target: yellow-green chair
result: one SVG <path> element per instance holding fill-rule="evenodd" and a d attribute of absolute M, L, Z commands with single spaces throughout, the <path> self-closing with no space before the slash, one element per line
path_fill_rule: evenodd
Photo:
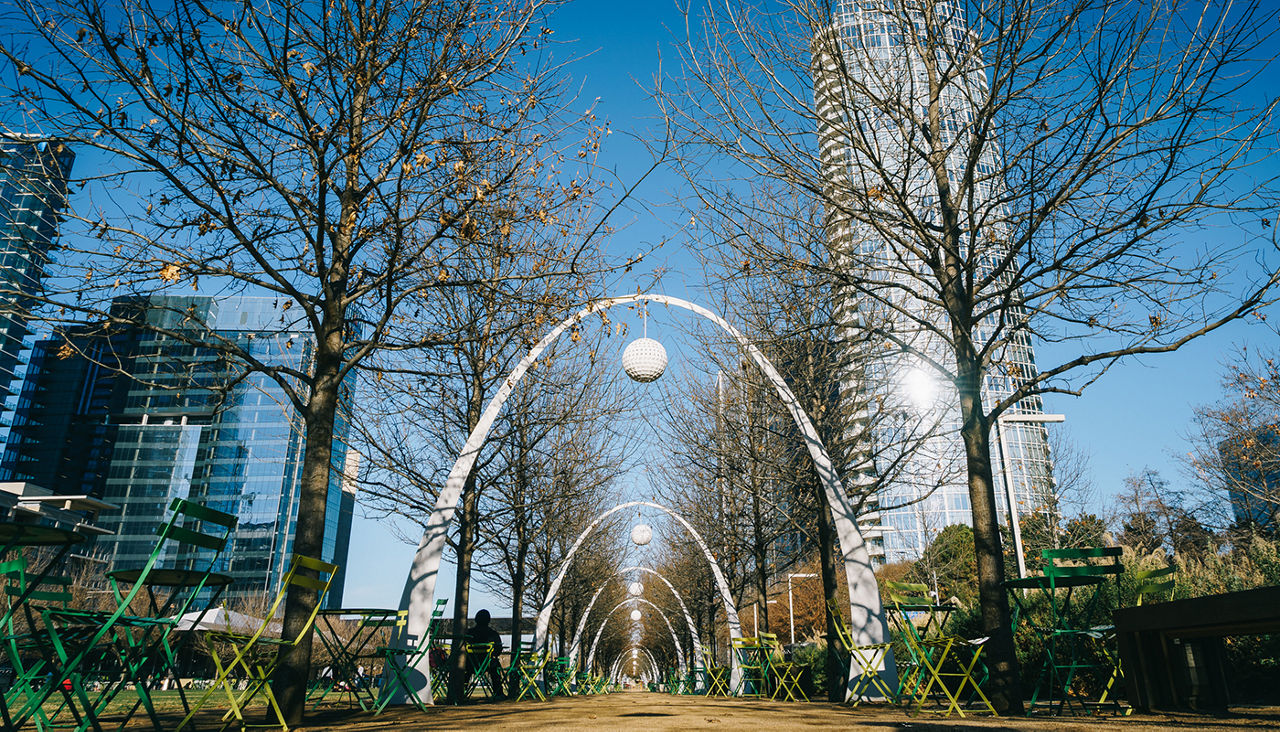
<path fill-rule="evenodd" d="M 304 556 L 295 554 L 290 568 L 272 605 L 260 627 L 250 635 L 225 631 L 205 632 L 204 639 L 218 672 L 214 682 L 177 727 L 180 732 L 219 688 L 225 692 L 230 708 L 222 717 L 224 731 L 234 723 L 241 727 L 276 727 L 287 732 L 288 726 L 269 683 L 282 651 L 294 647 L 311 632 L 317 614 L 338 570 L 339 566 Z M 273 620 L 291 587 L 316 593 L 314 609 L 299 633 L 292 639 L 279 638 L 269 635 L 271 627 L 280 621 Z M 245 712 L 248 706 L 260 694 L 264 694 L 276 721 L 265 724 L 246 722 Z M 244 672 L 247 682 L 244 690 L 236 691 L 231 675 L 238 671 Z M 233 659 L 224 665 L 219 652 L 234 648 Z"/>
<path fill-rule="evenodd" d="M 768 673 L 773 682 L 773 691 L 770 698 L 776 700 L 781 694 L 786 701 L 809 701 L 801 686 L 802 668 L 797 664 L 786 661 L 782 646 L 776 635 L 771 633 L 758 633 L 767 661 Z"/>
<path fill-rule="evenodd" d="M 730 696 L 729 682 L 730 672 L 728 668 L 717 665 L 714 657 L 708 649 L 702 648 L 705 660 L 704 670 L 705 684 L 705 692 L 707 696 Z"/>
<path fill-rule="evenodd" d="M 946 620 L 955 609 L 955 605 L 934 602 L 928 595 L 928 588 L 921 584 L 886 582 L 890 601 L 887 607 L 892 625 L 896 628 L 915 664 L 911 674 L 900 684 L 899 699 L 905 694 L 915 705 L 917 711 L 925 711 L 924 704 L 935 695 L 940 695 L 946 703 L 944 709 L 936 710 L 948 717 L 953 711 L 963 717 L 965 713 L 960 701 L 969 686 L 972 690 L 969 701 L 976 697 L 993 716 L 997 713 L 975 678 L 986 639 L 969 640 L 945 632 Z"/>
<path fill-rule="evenodd" d="M 860 669 L 859 674 L 852 679 L 849 688 L 853 707 L 872 697 L 871 691 L 879 691 L 885 699 L 896 702 L 898 698 L 897 691 L 889 688 L 880 673 L 892 643 L 857 645 L 853 644 L 852 635 L 837 608 L 833 607 L 833 614 L 837 635 L 841 645 L 848 652 L 844 660 L 857 662 Z M 849 663 L 845 663 L 846 674 Z"/>

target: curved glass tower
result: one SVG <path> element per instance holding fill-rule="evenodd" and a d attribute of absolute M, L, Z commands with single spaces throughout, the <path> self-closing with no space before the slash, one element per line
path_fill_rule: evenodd
<path fill-rule="evenodd" d="M 863 480 L 882 483 L 878 501 L 879 536 L 885 561 L 915 560 L 946 525 L 971 523 L 958 394 L 944 374 L 955 372 L 950 325 L 940 303 L 939 275 L 943 258 L 927 232 L 939 232 L 943 219 L 938 192 L 949 186 L 972 193 L 959 217 L 947 221 L 962 228 L 960 257 L 976 280 L 990 276 L 995 290 L 1005 283 L 996 269 L 1008 252 L 1000 226 L 1000 213 L 998 149 L 973 128 L 975 105 L 982 101 L 987 83 L 960 5 L 946 0 L 842 0 L 836 4 L 833 23 L 813 37 L 812 67 L 826 208 L 825 229 L 833 259 L 847 273 L 849 285 L 837 296 L 849 354 L 845 388 L 867 411 Z M 991 428 L 997 503 L 1006 523 L 1011 505 L 1021 514 L 1053 510 L 1053 477 L 1042 402 L 1038 396 L 1022 400 Z M 1030 336 L 1016 332 L 993 354 L 983 382 L 984 407 L 1009 395 L 1019 381 L 1037 373 Z M 977 325 L 979 344 L 1024 315 L 1013 305 Z"/>

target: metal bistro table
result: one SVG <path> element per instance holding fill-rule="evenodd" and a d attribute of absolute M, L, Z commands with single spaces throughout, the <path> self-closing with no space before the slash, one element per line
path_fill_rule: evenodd
<path fill-rule="evenodd" d="M 74 531 L 53 527 L 12 522 L 0 522 L 0 575 L 24 573 L 27 565 L 24 558 L 8 559 L 10 552 L 27 548 L 55 548 L 56 553 L 35 577 L 23 576 L 23 581 L 26 586 L 16 599 L 10 601 L 9 607 L 4 616 L 4 622 L 18 609 L 55 567 L 59 566 L 71 547 L 86 541 L 87 537 Z"/>
<path fill-rule="evenodd" d="M 46 580 L 54 569 L 61 565 L 63 560 L 72 547 L 87 540 L 85 536 L 67 529 L 15 522 L 0 522 L 0 581 L 14 586 L 18 590 L 10 595 L 8 605 L 0 615 L 0 637 L 4 637 L 8 653 L 17 654 L 17 649 L 11 645 L 17 640 L 13 635 L 12 620 L 18 611 Z M 34 577 L 26 572 L 28 564 L 26 557 L 20 556 L 10 559 L 10 554 L 29 548 L 54 548 L 55 554 Z M 14 727 L 4 695 L 0 695 L 0 719 L 6 729 Z M 33 680 L 28 678 L 14 678 L 14 688 L 22 688 Z M 17 670 L 16 658 L 11 658 L 15 665 Z M 0 592 L 7 591 L 0 587 Z"/>
<path fill-rule="evenodd" d="M 394 628 L 397 624 L 399 611 L 394 609 L 357 608 L 353 609 L 321 609 L 317 616 L 316 633 L 331 657 L 328 676 L 321 679 L 311 693 L 314 709 L 339 682 L 349 685 L 342 693 L 349 693 L 364 712 L 377 707 L 378 693 L 366 676 L 356 675 L 363 660 L 372 668 L 372 663 L 383 658 L 378 650 L 379 644 L 370 645 L 381 630 Z M 338 622 L 355 624 L 348 635 L 339 631 Z M 384 668 L 382 683 L 388 683 L 388 669 Z"/>
<path fill-rule="evenodd" d="M 1040 700 L 1041 683 L 1037 683 L 1028 710 L 1029 715 L 1037 703 L 1046 704 L 1060 713 L 1063 706 L 1072 701 L 1071 685 L 1077 669 L 1086 665 L 1079 662 L 1082 642 L 1089 637 L 1099 637 L 1099 632 L 1088 622 L 1096 608 L 1100 589 L 1106 579 L 1096 575 L 1062 576 L 1037 575 L 1004 582 L 1015 604 L 1014 629 L 1025 617 L 1029 626 L 1045 642 L 1046 656 L 1039 678 L 1044 684 L 1049 698 Z M 1047 599 L 1051 611 L 1048 626 L 1030 622 L 1029 601 L 1038 596 Z M 1084 700 L 1078 700 L 1083 711 Z"/>
<path fill-rule="evenodd" d="M 190 711 L 178 666 L 178 654 L 194 633 L 180 634 L 172 644 L 169 638 L 184 625 L 195 630 L 232 580 L 229 575 L 205 571 L 169 568 L 154 568 L 144 574 L 143 568 L 112 570 L 106 575 L 113 584 L 117 598 L 128 593 L 120 585 L 132 586 L 142 578 L 148 616 L 137 616 L 120 620 L 119 624 L 135 631 L 117 633 L 118 652 L 127 674 L 110 692 L 112 696 L 119 693 L 126 681 L 133 680 L 136 688 L 142 686 L 139 698 L 125 716 L 127 722 L 143 704 L 157 729 L 162 728 L 145 688 L 151 679 L 172 676 L 185 712 Z M 213 591 L 204 608 L 193 614 L 185 612 L 205 589 Z"/>

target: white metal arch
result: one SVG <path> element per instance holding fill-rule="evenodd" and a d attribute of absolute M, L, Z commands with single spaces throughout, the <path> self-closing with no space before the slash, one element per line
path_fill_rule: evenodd
<path fill-rule="evenodd" d="M 634 644 L 623 649 L 619 656 L 615 659 L 610 668 L 610 677 L 611 681 L 616 681 L 619 675 L 620 667 L 627 659 L 626 652 L 630 650 L 635 649 L 639 651 L 645 655 L 651 668 L 655 670 L 657 669 L 656 659 L 646 647 L 636 644 Z"/>
<path fill-rule="evenodd" d="M 856 522 L 857 517 L 817 431 L 783 378 L 759 349 L 729 323 L 715 313 L 692 302 L 664 295 L 637 294 L 596 300 L 561 323 L 540 340 L 516 366 L 485 409 L 455 462 L 428 520 L 405 583 L 400 607 L 407 610 L 406 624 L 396 641 L 402 645 L 425 637 L 448 528 L 456 512 L 464 485 L 498 414 L 522 376 L 559 336 L 592 314 L 617 306 L 635 302 L 655 302 L 688 310 L 715 323 L 734 338 L 771 383 L 802 434 L 821 481 L 826 502 L 831 509 L 844 562 L 849 592 L 852 640 L 857 646 L 884 642 L 887 630 L 871 561 Z M 423 699 L 432 699 L 428 670 L 416 667 L 408 678 Z M 881 670 L 891 685 L 897 682 L 890 655 Z M 851 659 L 850 678 L 861 669 Z"/>
<path fill-rule="evenodd" d="M 637 645 L 633 645 L 624 650 L 622 654 L 615 661 L 611 674 L 611 680 L 616 681 L 618 677 L 621 664 L 626 661 L 625 651 L 633 648 L 639 650 L 645 657 L 651 671 L 656 674 L 659 667 L 651 651 L 643 646 Z"/>
<path fill-rule="evenodd" d="M 594 605 L 603 591 L 614 577 L 638 571 L 651 573 L 663 582 L 667 586 L 679 605 L 690 631 L 693 650 L 694 666 L 702 656 L 702 647 L 699 634 L 690 614 L 680 594 L 674 587 L 662 574 L 651 568 L 635 565 L 621 569 L 601 584 L 594 594 L 586 609 L 581 616 L 570 646 L 569 655 L 571 661 L 576 661 L 583 633 Z"/>
<path fill-rule="evenodd" d="M 702 537 L 688 521 L 671 509 L 656 503 L 647 501 L 633 501 L 620 504 L 602 513 L 582 531 L 564 559 L 559 572 L 548 590 L 544 604 L 538 615 L 535 631 L 535 650 L 545 650 L 551 615 L 559 589 L 571 566 L 577 550 L 598 526 L 612 514 L 637 506 L 644 506 L 660 510 L 680 522 L 700 547 L 711 569 L 724 604 L 729 622 L 729 633 L 731 638 L 741 637 L 738 615 L 726 580 L 714 556 Z M 692 628 L 692 622 L 686 610 L 686 618 Z"/>
<path fill-rule="evenodd" d="M 682 646 L 673 626 L 661 608 L 644 598 L 630 597 L 620 602 L 604 616 L 593 642 L 586 663 L 586 667 L 589 671 L 593 666 L 594 657 L 597 646 L 607 622 L 617 610 L 629 604 L 642 603 L 652 607 L 664 621 L 669 630 L 677 657 L 678 666 L 683 670 L 689 668 L 686 664 Z"/>

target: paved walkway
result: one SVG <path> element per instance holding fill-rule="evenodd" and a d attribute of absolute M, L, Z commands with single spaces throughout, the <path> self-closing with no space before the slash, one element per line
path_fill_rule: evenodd
<path fill-rule="evenodd" d="M 444 730 L 476 728 L 522 730 L 663 730 L 716 729 L 734 732 L 746 730 L 879 729 L 943 730 L 960 727 L 978 729 L 1081 730 L 1104 732 L 1191 730 L 1222 730 L 1239 731 L 1270 727 L 1280 729 L 1280 708 L 1242 709 L 1224 718 L 1199 715 L 1134 715 L 1130 717 L 1043 719 L 974 717 L 941 719 L 927 713 L 912 718 L 898 709 L 881 706 L 850 707 L 825 703 L 773 703 L 768 701 L 716 699 L 637 692 L 623 692 L 604 696 L 559 698 L 546 702 L 478 703 L 461 707 L 436 706 L 424 714 L 410 708 L 394 709 L 374 719 L 367 714 L 332 710 L 309 714 L 304 732 Z"/>

